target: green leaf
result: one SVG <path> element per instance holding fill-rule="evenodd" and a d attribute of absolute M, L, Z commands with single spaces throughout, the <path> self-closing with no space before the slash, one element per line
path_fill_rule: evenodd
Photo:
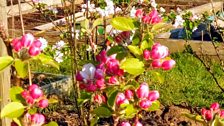
<path fill-rule="evenodd" d="M 123 62 L 121 64 L 121 69 L 122 69 L 128 72 L 129 74 L 136 75 L 136 76 L 139 75 L 144 72 L 144 63 L 138 59 L 136 58 L 129 58 L 127 59 Z"/>
<path fill-rule="evenodd" d="M 16 71 L 19 77 L 23 78 L 27 77 L 28 73 L 28 64 L 27 63 L 22 61 L 23 60 L 17 59 L 15 61 L 15 65 L 14 63 Z"/>
<path fill-rule="evenodd" d="M 137 111 L 134 107 L 133 104 L 129 104 L 126 108 L 125 110 L 125 114 L 126 118 L 130 118 L 129 119 L 134 117 L 136 115 Z"/>
<path fill-rule="evenodd" d="M 87 19 L 83 20 L 81 23 L 81 27 L 87 30 L 89 29 L 89 20 Z"/>
<path fill-rule="evenodd" d="M 42 64 L 49 65 L 58 69 L 59 69 L 59 64 L 54 60 L 53 59 L 53 58 L 42 53 L 42 54 L 39 55 L 35 57 L 35 59 L 40 60 Z"/>
<path fill-rule="evenodd" d="M 114 46 L 107 51 L 107 55 L 109 56 L 114 54 L 118 54 L 116 56 L 116 59 L 120 60 L 124 58 L 127 54 L 127 53 L 124 47 L 120 45 L 116 45 L 118 46 Z"/>
<path fill-rule="evenodd" d="M 22 126 L 21 121 L 17 118 L 13 118 L 13 120 L 18 126 Z"/>
<path fill-rule="evenodd" d="M 22 88 L 18 86 L 13 86 L 15 87 L 10 88 L 10 99 L 14 102 L 24 102 L 25 101 L 23 97 L 21 95 L 22 91 L 23 93 L 23 88 Z"/>
<path fill-rule="evenodd" d="M 99 18 L 95 20 L 93 24 L 93 28 L 94 28 L 99 25 L 103 24 L 103 18 Z"/>
<path fill-rule="evenodd" d="M 58 124 L 56 122 L 52 121 L 50 122 L 49 123 L 44 125 L 45 126 L 58 126 Z"/>
<path fill-rule="evenodd" d="M 97 124 L 99 117 L 95 117 L 97 118 L 92 118 L 90 122 L 90 126 L 95 126 Z"/>
<path fill-rule="evenodd" d="M 204 121 L 205 120 L 201 117 L 203 116 L 197 115 L 195 115 L 187 113 L 183 113 L 182 115 L 190 119 L 201 123 L 206 124 Z"/>
<path fill-rule="evenodd" d="M 128 48 L 132 54 L 133 53 L 135 56 L 139 56 L 143 53 L 142 52 L 139 48 L 138 46 L 129 45 Z"/>
<path fill-rule="evenodd" d="M 107 101 L 108 107 L 109 105 L 112 109 L 113 107 L 116 99 L 117 93 L 118 95 L 118 90 L 114 90 L 113 92 L 108 95 L 108 99 Z"/>
<path fill-rule="evenodd" d="M 95 114 L 99 117 L 106 117 L 106 118 L 111 116 L 112 114 L 112 113 L 110 109 L 106 107 L 101 106 L 95 109 L 94 110 L 94 114 Z"/>
<path fill-rule="evenodd" d="M 160 82 L 158 83 L 163 83 L 165 79 L 164 76 L 163 76 L 158 72 L 154 72 L 152 71 L 153 76 Z"/>
<path fill-rule="evenodd" d="M 1 118 L 5 117 L 12 118 L 17 118 L 23 115 L 25 106 L 23 106 L 23 104 L 19 102 L 12 102 L 8 104 L 2 109 L 1 114 Z"/>
<path fill-rule="evenodd" d="M 59 102 L 58 99 L 54 98 L 50 98 L 49 100 L 48 98 L 48 103 L 51 104 L 58 103 Z"/>
<path fill-rule="evenodd" d="M 37 112 L 37 108 L 32 108 L 28 110 L 28 113 L 31 114 L 31 115 L 36 113 Z"/>
<path fill-rule="evenodd" d="M 103 35 L 105 30 L 104 31 L 104 27 L 98 27 L 98 30 L 97 30 L 100 35 Z"/>
<path fill-rule="evenodd" d="M 213 120 L 215 121 L 213 121 L 211 126 L 224 126 L 224 121 L 221 120 L 223 119 L 221 119 L 216 115 L 215 119 Z"/>
<path fill-rule="evenodd" d="M 158 101 L 154 101 L 150 107 L 149 107 L 148 111 L 156 111 L 160 109 L 160 102 Z"/>
<path fill-rule="evenodd" d="M 151 47 L 148 41 L 147 40 L 143 40 L 140 46 L 140 48 L 143 52 L 146 48 L 147 49 Z"/>
<path fill-rule="evenodd" d="M 116 17 L 111 20 L 111 24 L 115 29 L 123 31 L 128 31 L 136 29 L 135 28 L 135 27 L 134 23 L 132 19 L 127 17 Z"/>
<path fill-rule="evenodd" d="M 12 57 L 8 56 L 3 56 L 5 57 L 0 57 L 0 73 L 2 71 L 13 63 L 14 59 Z"/>

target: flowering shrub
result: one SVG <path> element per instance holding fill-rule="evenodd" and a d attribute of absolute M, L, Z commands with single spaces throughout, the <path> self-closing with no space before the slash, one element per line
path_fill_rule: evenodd
<path fill-rule="evenodd" d="M 209 126 L 223 126 L 224 124 L 224 120 L 223 122 L 224 116 L 224 110 L 221 109 L 219 103 L 216 102 L 211 104 L 209 109 L 203 108 L 201 110 L 201 115 L 195 115 L 189 114 L 185 114 L 185 116 L 191 119 L 201 123 L 204 125 Z"/>

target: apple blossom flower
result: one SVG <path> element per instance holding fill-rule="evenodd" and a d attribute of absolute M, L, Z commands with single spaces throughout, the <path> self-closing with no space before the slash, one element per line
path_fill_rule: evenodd
<path fill-rule="evenodd" d="M 116 99 L 115 103 L 116 101 L 116 105 L 120 106 L 122 104 L 129 104 L 129 102 L 127 98 L 126 98 L 124 93 L 118 93 Z"/>
<path fill-rule="evenodd" d="M 162 66 L 163 60 L 159 59 L 154 59 L 152 62 L 152 67 L 155 68 L 160 68 Z"/>
<path fill-rule="evenodd" d="M 143 51 L 143 56 L 145 60 L 149 60 L 150 58 L 150 51 L 146 49 Z"/>
<path fill-rule="evenodd" d="M 128 122 L 120 122 L 122 123 L 118 126 L 130 126 L 132 125 Z"/>
<path fill-rule="evenodd" d="M 55 54 L 56 53 L 54 56 L 54 59 L 59 63 L 63 62 L 63 58 L 64 54 L 62 53 L 60 52 L 62 51 L 56 50 Z"/>
<path fill-rule="evenodd" d="M 149 100 L 147 99 L 143 99 L 139 102 L 139 106 L 143 109 L 148 109 L 152 104 L 153 103 Z"/>
<path fill-rule="evenodd" d="M 148 99 L 153 102 L 154 101 L 158 99 L 159 97 L 160 96 L 158 91 L 154 90 L 155 91 L 150 91 L 148 95 Z"/>
<path fill-rule="evenodd" d="M 47 99 L 43 99 L 38 102 L 38 106 L 41 108 L 46 108 L 48 105 L 48 100 Z"/>
<path fill-rule="evenodd" d="M 129 100 L 133 98 L 134 96 L 134 94 L 132 90 L 126 90 L 125 93 L 126 98 Z"/>
<path fill-rule="evenodd" d="M 36 113 L 36 114 L 31 115 L 31 120 L 32 124 L 36 126 L 40 126 L 44 124 L 45 122 L 45 117 L 41 114 Z"/>
<path fill-rule="evenodd" d="M 169 60 L 167 60 L 162 63 L 162 69 L 164 70 L 168 70 L 172 69 L 175 65 L 176 64 L 175 60 L 171 59 Z"/>
<path fill-rule="evenodd" d="M 86 64 L 83 66 L 82 71 L 80 71 L 81 76 L 83 77 L 83 80 L 86 84 L 88 81 L 92 81 L 94 78 L 96 69 L 94 65 L 91 63 L 87 63 L 89 64 Z"/>
<path fill-rule="evenodd" d="M 35 39 L 33 35 L 29 33 L 25 34 L 24 34 L 21 39 L 21 43 L 23 47 L 27 47 L 31 46 L 31 45 Z"/>
<path fill-rule="evenodd" d="M 210 106 L 210 108 L 213 112 L 214 111 L 218 110 L 220 105 L 218 104 L 220 103 L 214 102 L 216 103 L 212 103 Z"/>
<path fill-rule="evenodd" d="M 221 110 L 220 113 L 220 117 L 223 118 L 224 118 L 224 110 Z"/>
<path fill-rule="evenodd" d="M 36 48 L 33 44 L 29 49 L 28 52 L 30 56 L 36 56 L 41 53 L 41 49 L 37 47 Z"/>
<path fill-rule="evenodd" d="M 137 97 L 140 98 L 147 98 L 149 93 L 149 88 L 147 83 L 142 83 L 138 89 L 136 91 Z"/>
<path fill-rule="evenodd" d="M 93 99 L 94 99 L 95 102 L 99 104 L 105 103 L 106 101 L 105 97 L 102 95 L 100 95 L 96 94 Z"/>
<path fill-rule="evenodd" d="M 152 48 L 150 55 L 151 58 L 154 59 L 161 59 L 166 57 L 167 55 L 168 57 L 169 52 L 167 47 L 159 44 L 160 43 L 155 43 Z"/>
<path fill-rule="evenodd" d="M 85 12 L 87 8 L 88 5 L 88 11 L 91 12 L 95 12 L 96 11 L 95 6 L 95 4 L 91 4 L 89 0 L 88 0 L 87 4 L 82 4 L 81 7 L 82 8 L 82 12 Z"/>
<path fill-rule="evenodd" d="M 133 6 L 130 12 L 130 17 L 135 18 L 136 16 L 136 11 L 135 6 Z"/>
<path fill-rule="evenodd" d="M 108 81 L 110 84 L 118 84 L 119 83 L 116 77 L 115 76 L 111 76 Z"/>
<path fill-rule="evenodd" d="M 185 20 L 184 21 L 181 15 L 177 15 L 175 21 L 174 25 L 173 26 L 177 28 L 177 27 L 182 26 L 183 26 L 183 22 L 184 24 Z"/>
<path fill-rule="evenodd" d="M 140 123 L 137 119 L 134 124 L 134 126 L 143 126 L 142 123 Z"/>

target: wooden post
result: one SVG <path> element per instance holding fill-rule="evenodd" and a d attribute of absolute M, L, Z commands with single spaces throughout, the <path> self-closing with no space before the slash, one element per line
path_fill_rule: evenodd
<path fill-rule="evenodd" d="M 10 72 L 10 68 L 7 68 L 7 69 L 0 73 L 0 100 L 1 98 L 0 105 L 0 111 L 9 101 L 9 97 L 10 81 L 11 76 Z M 6 32 L 6 34 L 8 34 L 8 30 L 7 15 L 7 10 L 6 0 L 0 0 L 0 22 L 3 26 Z M 0 57 L 8 55 L 6 46 L 2 38 L 0 38 Z M 0 120 L 0 125 L 3 126 L 10 126 L 10 121 L 11 120 L 3 118 L 5 119 Z"/>

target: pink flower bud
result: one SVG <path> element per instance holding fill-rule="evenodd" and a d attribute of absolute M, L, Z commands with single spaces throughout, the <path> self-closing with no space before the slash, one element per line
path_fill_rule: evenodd
<path fill-rule="evenodd" d="M 36 56 L 41 53 L 41 49 L 37 47 L 33 46 L 31 46 L 28 51 L 29 55 L 32 56 Z"/>
<path fill-rule="evenodd" d="M 118 93 L 117 97 L 116 98 L 116 105 L 119 106 L 122 104 L 126 103 L 127 105 L 129 102 L 126 98 L 124 94 L 125 93 Z"/>
<path fill-rule="evenodd" d="M 173 68 L 175 66 L 176 62 L 174 60 L 170 59 L 171 60 L 167 60 L 162 63 L 162 69 L 165 70 L 169 70 Z"/>
<path fill-rule="evenodd" d="M 132 99 L 134 95 L 132 90 L 126 90 L 125 93 L 125 95 L 128 100 Z"/>
<path fill-rule="evenodd" d="M 142 9 L 137 9 L 135 15 L 136 17 L 141 18 L 142 18 L 142 17 L 144 13 Z"/>
<path fill-rule="evenodd" d="M 83 81 L 83 78 L 81 74 L 80 73 L 79 71 L 76 75 L 76 80 L 79 81 Z"/>
<path fill-rule="evenodd" d="M 112 75 L 117 75 L 118 74 L 120 69 L 119 66 L 119 61 L 115 59 L 112 58 L 108 60 L 106 64 L 106 69 L 107 67 L 106 72 L 107 74 Z"/>
<path fill-rule="evenodd" d="M 142 123 L 141 123 L 137 120 L 136 122 L 135 120 L 134 126 L 143 126 Z"/>
<path fill-rule="evenodd" d="M 210 109 L 213 111 L 215 111 L 219 109 L 219 103 L 215 102 L 216 103 L 212 103 L 210 106 Z"/>
<path fill-rule="evenodd" d="M 143 109 L 148 109 L 152 104 L 153 103 L 149 100 L 147 99 L 143 99 L 139 102 L 139 106 Z"/>
<path fill-rule="evenodd" d="M 123 122 L 118 126 L 130 126 L 132 125 L 128 122 Z"/>
<path fill-rule="evenodd" d="M 213 114 L 211 110 L 207 110 L 207 112 L 205 114 L 205 118 L 208 122 L 209 121 L 213 119 Z"/>
<path fill-rule="evenodd" d="M 103 95 L 99 95 L 97 93 L 94 97 L 94 101 L 99 104 L 105 103 L 106 101 L 104 96 Z"/>
<path fill-rule="evenodd" d="M 21 95 L 25 100 L 29 95 L 29 91 L 25 90 L 21 93 Z"/>
<path fill-rule="evenodd" d="M 205 117 L 205 115 L 207 111 L 205 108 L 202 108 L 201 111 L 201 115 Z"/>
<path fill-rule="evenodd" d="M 43 99 L 38 102 L 38 106 L 41 108 L 46 108 L 48 105 L 48 100 L 47 99 Z"/>
<path fill-rule="evenodd" d="M 92 92 L 96 91 L 97 88 L 96 85 L 92 84 L 88 84 L 90 85 L 86 86 L 86 91 L 88 92 Z"/>
<path fill-rule="evenodd" d="M 35 84 L 33 84 L 29 86 L 28 89 L 30 91 L 31 91 L 36 88 L 39 88 L 39 86 Z"/>
<path fill-rule="evenodd" d="M 18 52 L 22 49 L 22 45 L 20 39 L 16 38 L 12 40 L 12 46 L 15 51 Z"/>
<path fill-rule="evenodd" d="M 27 96 L 25 99 L 27 103 L 32 105 L 32 103 L 33 105 L 35 101 L 31 96 Z"/>
<path fill-rule="evenodd" d="M 115 76 L 111 76 L 108 81 L 110 84 L 118 84 L 119 83 L 116 77 Z"/>
<path fill-rule="evenodd" d="M 224 118 L 224 110 L 221 110 L 220 113 L 220 117 L 223 118 Z"/>
<path fill-rule="evenodd" d="M 156 59 L 152 61 L 152 67 L 155 68 L 160 68 L 162 66 L 163 60 L 159 59 Z"/>
<path fill-rule="evenodd" d="M 147 14 L 146 16 L 142 16 L 142 22 L 146 24 L 149 24 L 150 22 L 150 18 Z"/>
<path fill-rule="evenodd" d="M 41 48 L 42 44 L 40 40 L 36 39 L 38 40 L 36 40 L 32 43 L 32 47 L 33 46 L 40 48 Z"/>
<path fill-rule="evenodd" d="M 101 63 L 106 63 L 107 59 L 107 54 L 105 53 L 108 53 L 104 50 L 103 50 L 96 56 L 96 60 Z"/>
<path fill-rule="evenodd" d="M 154 101 L 158 99 L 160 95 L 159 96 L 159 92 L 155 90 L 156 91 L 150 91 L 148 95 L 148 99 L 153 102 Z"/>
<path fill-rule="evenodd" d="M 105 81 L 103 77 L 102 79 L 98 80 L 96 80 L 96 84 L 97 88 L 101 89 L 105 87 Z"/>
<path fill-rule="evenodd" d="M 34 88 L 34 89 L 30 91 L 30 95 L 33 99 L 37 99 L 43 96 L 43 93 L 41 89 L 39 88 Z"/>
<path fill-rule="evenodd" d="M 95 77 L 97 79 L 102 79 L 104 77 L 104 73 L 102 69 L 96 69 L 95 74 L 94 78 Z"/>
<path fill-rule="evenodd" d="M 153 46 L 150 54 L 152 59 L 161 59 L 166 57 L 167 55 L 168 57 L 169 52 L 167 47 L 159 44 L 154 44 Z"/>
<path fill-rule="evenodd" d="M 31 120 L 34 125 L 36 125 L 40 126 L 44 124 L 45 122 L 45 117 L 41 114 L 36 114 L 38 113 L 31 115 Z"/>
<path fill-rule="evenodd" d="M 119 69 L 118 73 L 116 74 L 119 76 L 123 76 L 124 74 L 124 70 L 123 69 Z"/>
<path fill-rule="evenodd" d="M 29 33 L 24 35 L 23 35 L 21 39 L 21 43 L 23 47 L 27 47 L 31 46 L 31 45 L 35 39 L 33 35 Z"/>
<path fill-rule="evenodd" d="M 162 21 L 162 19 L 159 15 L 159 14 L 156 9 L 153 9 L 149 14 L 148 16 L 150 17 L 150 24 L 154 24 L 158 23 Z"/>
<path fill-rule="evenodd" d="M 145 60 L 149 60 L 150 58 L 150 51 L 146 49 L 143 51 L 143 56 Z"/>
<path fill-rule="evenodd" d="M 142 83 L 138 89 L 137 89 L 136 93 L 138 98 L 147 98 L 149 93 L 149 88 L 147 83 Z"/>
<path fill-rule="evenodd" d="M 80 84 L 79 85 L 80 90 L 81 89 L 85 89 L 86 88 L 86 84 L 82 84 L 84 83 Z"/>

